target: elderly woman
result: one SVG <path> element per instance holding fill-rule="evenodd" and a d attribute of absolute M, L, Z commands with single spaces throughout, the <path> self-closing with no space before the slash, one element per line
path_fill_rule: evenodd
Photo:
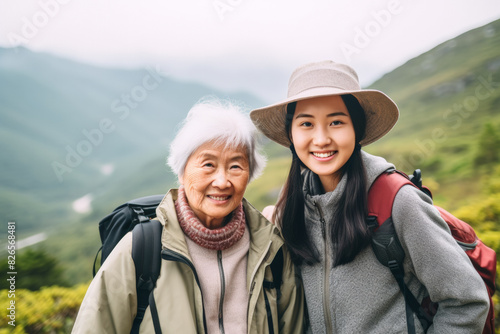
<path fill-rule="evenodd" d="M 248 183 L 259 175 L 264 166 L 264 159 L 257 149 L 254 124 L 237 108 L 225 102 L 201 102 L 192 108 L 171 146 L 168 164 L 178 176 L 180 187 L 169 191 L 157 209 L 157 217 L 164 226 L 162 233 L 162 263 L 154 294 L 161 330 L 165 333 L 301 333 L 303 328 L 303 290 L 287 251 L 280 251 L 285 246 L 279 231 L 243 198 Z M 73 333 L 130 333 L 136 312 L 137 302 L 134 264 L 131 255 L 132 240 L 130 232 L 119 243 L 105 262 L 92 282 L 82 305 L 73 329 Z M 271 264 L 278 253 L 283 253 L 282 282 L 279 294 L 268 282 L 273 282 Z M 140 333 L 154 333 L 154 328 L 149 307 L 140 326 Z"/>

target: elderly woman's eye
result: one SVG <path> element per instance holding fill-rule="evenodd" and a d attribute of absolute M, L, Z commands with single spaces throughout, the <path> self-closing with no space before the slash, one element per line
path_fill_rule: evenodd
<path fill-rule="evenodd" d="M 205 167 L 214 167 L 214 164 L 212 163 L 206 163 L 202 166 Z"/>
<path fill-rule="evenodd" d="M 241 169 L 241 166 L 237 165 L 233 165 L 232 164 L 231 169 Z"/>

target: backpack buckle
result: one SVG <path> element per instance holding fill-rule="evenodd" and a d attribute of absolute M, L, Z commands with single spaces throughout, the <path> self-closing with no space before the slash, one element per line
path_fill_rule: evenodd
<path fill-rule="evenodd" d="M 370 231 L 371 232 L 373 233 L 379 226 L 378 222 L 377 221 L 377 216 L 371 215 L 369 215 L 366 220 L 366 223 Z"/>
<path fill-rule="evenodd" d="M 138 217 L 139 223 L 149 222 L 148 221 L 150 220 L 146 215 L 143 209 L 141 208 L 132 208 L 135 213 L 137 214 L 137 219 Z"/>

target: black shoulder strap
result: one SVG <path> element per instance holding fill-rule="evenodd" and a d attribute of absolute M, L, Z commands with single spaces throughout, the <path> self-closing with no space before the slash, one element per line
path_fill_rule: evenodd
<path fill-rule="evenodd" d="M 408 288 L 404 280 L 404 270 L 403 263 L 405 255 L 404 250 L 401 245 L 393 225 L 392 217 L 390 217 L 372 234 L 372 247 L 379 262 L 390 269 L 397 282 L 404 297 L 406 306 L 407 328 L 410 334 L 415 333 L 415 327 L 414 323 L 413 312 L 418 316 L 425 333 L 432 323 L 432 319 L 425 311 L 416 298 Z"/>
<path fill-rule="evenodd" d="M 161 264 L 161 236 L 162 226 L 160 222 L 156 220 L 141 223 L 136 225 L 133 230 L 132 255 L 136 270 L 137 300 L 138 305 L 137 314 L 133 324 L 131 333 L 138 333 L 140 325 L 143 319 L 145 311 L 149 304 L 149 297 L 153 298 L 153 290 L 156 284 L 156 281 L 159 275 Z M 161 333 L 160 327 L 155 324 L 159 324 L 158 315 L 155 308 L 151 310 L 156 333 Z"/>
<path fill-rule="evenodd" d="M 283 267 L 283 252 L 281 247 L 276 254 L 275 257 L 270 265 L 270 267 L 272 274 L 273 280 L 272 282 L 266 281 L 263 282 L 263 287 L 267 289 L 277 289 L 277 296 L 279 299 L 281 292 L 282 277 Z"/>
<path fill-rule="evenodd" d="M 99 255 L 102 251 L 102 247 L 103 249 L 102 245 L 97 252 L 93 263 L 93 277 L 95 277 L 97 272 L 96 267 L 97 260 Z"/>
<path fill-rule="evenodd" d="M 281 293 L 282 276 L 283 268 L 283 251 L 281 247 L 276 254 L 270 266 L 273 278 L 273 282 L 265 281 L 263 283 L 263 287 L 266 289 L 276 289 L 277 302 L 278 304 Z M 270 334 L 274 334 L 274 329 L 271 309 L 267 295 L 266 291 L 264 291 L 264 296 L 267 316 L 268 324 L 268 329 Z"/>
<path fill-rule="evenodd" d="M 274 259 L 272 263 L 271 264 L 271 269 L 273 277 L 273 283 L 274 287 L 277 291 L 277 296 L 279 300 L 281 293 L 282 276 L 283 270 L 283 251 L 281 247 L 276 254 Z"/>

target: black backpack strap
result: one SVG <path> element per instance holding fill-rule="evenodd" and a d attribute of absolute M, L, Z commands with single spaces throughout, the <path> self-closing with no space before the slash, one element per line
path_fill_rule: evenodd
<path fill-rule="evenodd" d="M 133 238 L 132 245 L 132 256 L 136 270 L 137 300 L 138 307 L 136 317 L 134 321 L 131 333 L 138 333 L 140 325 L 143 319 L 146 310 L 150 303 L 151 298 L 154 302 L 153 290 L 156 284 L 156 281 L 159 275 L 161 264 L 161 236 L 162 226 L 160 222 L 156 220 L 152 220 L 137 224 L 134 228 L 132 234 Z M 156 333 L 160 333 L 158 315 L 156 309 L 156 304 L 151 310 Z"/>
<path fill-rule="evenodd" d="M 97 260 L 100 253 L 102 253 L 102 247 L 103 249 L 102 245 L 97 252 L 94 260 L 93 267 L 93 277 L 95 277 L 97 272 L 96 267 Z"/>
<path fill-rule="evenodd" d="M 277 291 L 277 295 L 278 301 L 281 296 L 281 286 L 282 282 L 283 266 L 283 252 L 282 248 L 280 248 L 277 253 L 272 263 L 271 264 L 271 269 L 273 277 L 273 286 L 276 290 Z"/>
<path fill-rule="evenodd" d="M 425 333 L 432 323 L 432 319 L 425 311 L 414 295 L 411 292 L 404 281 L 404 270 L 403 263 L 405 255 L 404 251 L 397 236 L 393 223 L 392 218 L 389 218 L 372 234 L 372 247 L 376 256 L 380 263 L 390 269 L 398 284 L 405 300 L 408 333 L 412 334 L 416 332 L 414 323 L 413 312 L 418 316 Z"/>
<path fill-rule="evenodd" d="M 273 282 L 265 281 L 263 283 L 263 287 L 266 289 L 276 289 L 277 303 L 278 303 L 281 296 L 281 290 L 283 267 L 283 251 L 281 247 L 276 254 L 270 266 L 273 278 Z M 270 304 L 266 293 L 264 290 L 264 295 L 268 324 L 269 333 L 274 334 L 273 319 Z"/>
<path fill-rule="evenodd" d="M 152 315 L 152 319 L 155 332 L 156 333 L 162 333 L 160 326 L 159 320 L 158 313 L 155 300 L 153 291 L 152 290 L 149 296 L 149 302 Z"/>
<path fill-rule="evenodd" d="M 413 312 L 417 315 L 425 334 L 433 321 L 431 317 L 427 314 L 421 305 L 416 298 L 409 289 L 404 280 L 404 272 L 401 266 L 394 261 L 390 261 L 389 268 L 396 280 L 404 297 L 406 306 L 406 313 L 408 333 L 413 334 L 415 333 L 415 325 L 414 323 Z"/>
<path fill-rule="evenodd" d="M 276 289 L 278 299 L 280 298 L 281 294 L 282 275 L 283 269 L 283 251 L 281 247 L 276 254 L 275 257 L 270 265 L 271 273 L 272 271 L 273 280 L 272 282 L 266 281 L 263 282 L 263 287 L 267 289 Z"/>
<path fill-rule="evenodd" d="M 267 317 L 268 328 L 269 334 L 274 334 L 274 329 L 272 315 L 271 307 L 267 296 L 267 294 L 264 290 L 264 295 L 265 305 L 266 309 Z"/>
<path fill-rule="evenodd" d="M 389 268 L 397 282 L 404 297 L 405 301 L 405 307 L 407 323 L 407 329 L 409 334 L 416 334 L 413 313 L 414 306 L 419 304 L 415 298 L 408 288 L 404 280 L 404 271 L 401 265 L 394 260 L 389 260 Z M 427 328 L 423 330 L 426 332 Z"/>

